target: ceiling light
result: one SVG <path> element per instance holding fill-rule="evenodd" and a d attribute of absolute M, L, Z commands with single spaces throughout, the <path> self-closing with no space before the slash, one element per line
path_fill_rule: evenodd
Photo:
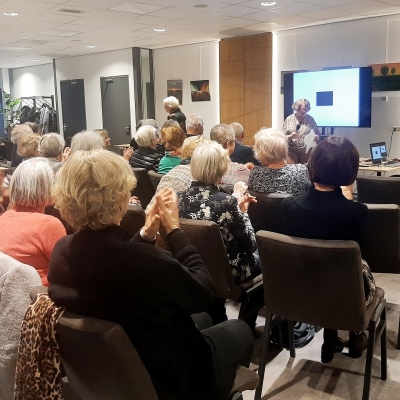
<path fill-rule="evenodd" d="M 160 32 L 158 33 L 164 32 L 167 30 L 164 28 L 154 28 L 154 32 Z"/>
<path fill-rule="evenodd" d="M 261 3 L 260 2 L 261 6 L 265 6 L 266 7 L 276 5 L 276 2 L 274 1 L 270 2 L 262 2 Z"/>
<path fill-rule="evenodd" d="M 197 8 L 206 8 L 209 6 L 206 4 L 198 4 L 193 7 Z"/>
<path fill-rule="evenodd" d="M 36 62 L 41 61 L 39 59 L 35 59 L 32 61 Z"/>
<path fill-rule="evenodd" d="M 94 45 L 86 45 L 87 48 L 92 49 L 96 48 L 98 46 Z"/>
<path fill-rule="evenodd" d="M 4 12 L 3 15 L 6 16 L 14 17 L 20 15 L 16 12 L 8 12 L 10 13 Z"/>

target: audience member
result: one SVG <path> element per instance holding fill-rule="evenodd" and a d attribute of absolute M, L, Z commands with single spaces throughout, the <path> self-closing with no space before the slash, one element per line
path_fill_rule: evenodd
<path fill-rule="evenodd" d="M 89 151 L 98 149 L 102 149 L 104 146 L 104 142 L 102 137 L 97 133 L 93 131 L 83 131 L 76 134 L 72 137 L 70 153 L 72 154 L 76 151 L 82 150 L 83 151 Z"/>
<path fill-rule="evenodd" d="M 192 114 L 187 117 L 186 122 L 186 135 L 187 137 L 194 136 L 203 135 L 204 129 L 204 122 L 202 117 L 198 114 Z"/>
<path fill-rule="evenodd" d="M 245 164 L 249 162 L 260 167 L 261 163 L 254 157 L 253 149 L 249 146 L 243 145 L 244 137 L 244 129 L 242 125 L 238 122 L 234 122 L 229 125 L 231 126 L 235 132 L 235 136 L 236 140 L 235 148 L 233 152 L 230 156 L 231 161 L 243 164 Z"/>
<path fill-rule="evenodd" d="M 144 125 L 139 128 L 134 137 L 139 147 L 133 154 L 129 162 L 132 167 L 141 168 L 145 168 L 148 170 L 152 170 L 157 171 L 160 160 L 163 156 L 155 150 L 157 145 L 158 137 L 156 128 L 148 125 Z"/>
<path fill-rule="evenodd" d="M 186 127 L 185 125 L 186 117 L 179 107 L 179 102 L 177 98 L 173 96 L 166 97 L 163 101 L 164 108 L 167 113 L 169 113 L 168 118 L 174 120 L 178 122 L 180 127 L 186 132 Z"/>
<path fill-rule="evenodd" d="M 347 186 L 353 183 L 357 176 L 359 164 L 359 154 L 355 147 L 348 139 L 337 136 L 330 136 L 319 144 L 313 151 L 307 166 L 310 178 L 313 185 L 308 192 L 299 196 L 286 198 L 282 201 L 281 208 L 285 222 L 284 231 L 289 235 L 305 238 L 331 240 L 352 240 L 357 242 L 360 240 L 361 228 L 366 219 L 368 210 L 366 205 L 348 200 L 342 193 L 340 186 Z M 334 353 L 342 351 L 343 347 L 342 341 L 338 337 L 337 332 L 325 328 L 324 335 L 324 342 L 321 352 L 321 362 L 329 362 L 333 359 Z M 363 267 L 364 285 L 367 305 L 372 302 L 375 292 L 375 283 L 367 263 L 363 260 Z M 349 355 L 353 357 L 360 357 L 366 343 L 366 338 L 364 334 L 350 333 Z"/>
<path fill-rule="evenodd" d="M 40 124 L 33 122 L 25 122 L 24 125 L 26 125 L 30 127 L 34 133 L 41 135 L 42 133 L 41 127 Z"/>
<path fill-rule="evenodd" d="M 141 127 L 145 125 L 149 125 L 154 127 L 155 129 L 159 130 L 158 124 L 156 120 L 154 119 L 142 119 L 144 120 L 139 120 L 139 121 L 136 126 L 136 131 Z M 130 145 L 134 150 L 137 150 L 139 147 L 136 142 L 134 136 L 131 140 Z M 165 153 L 165 148 L 164 151 Z"/>
<path fill-rule="evenodd" d="M 11 132 L 11 141 L 14 145 L 12 150 L 11 157 L 11 167 L 16 167 L 24 160 L 18 155 L 17 150 L 18 142 L 23 133 L 33 133 L 32 129 L 27 125 L 15 125 Z"/>
<path fill-rule="evenodd" d="M 210 139 L 215 141 L 228 151 L 229 155 L 232 154 L 235 148 L 235 142 L 236 142 L 234 129 L 228 125 L 224 124 L 218 124 L 213 127 L 210 133 Z M 248 184 L 249 177 L 250 173 L 250 168 L 252 169 L 254 165 L 252 163 L 248 163 L 244 165 L 234 162 L 229 162 L 228 169 L 222 178 L 221 183 L 226 184 L 234 184 L 237 182 L 242 181 Z"/>
<path fill-rule="evenodd" d="M 288 141 L 285 135 L 280 131 L 273 129 L 268 129 L 262 128 L 255 136 L 255 153 L 257 157 L 261 162 L 263 166 L 254 168 L 250 173 L 249 182 L 249 187 L 255 191 L 271 193 L 277 192 L 282 193 L 288 193 L 295 196 L 305 193 L 309 189 L 310 185 L 307 169 L 303 164 L 289 164 L 288 166 L 286 162 L 288 154 Z"/>
<path fill-rule="evenodd" d="M 238 364 L 249 365 L 253 339 L 247 326 L 241 321 L 229 321 L 199 332 L 189 314 L 203 311 L 214 299 L 215 288 L 210 275 L 195 247 L 191 245 L 179 225 L 179 219 L 176 196 L 170 188 L 162 190 L 147 209 L 145 226 L 132 238 L 118 225 L 126 211 L 131 189 L 135 186 L 136 180 L 131 169 L 118 155 L 102 150 L 89 152 L 77 152 L 69 158 L 57 177 L 54 193 L 56 204 L 62 214 L 79 232 L 64 238 L 58 242 L 51 258 L 49 295 L 57 306 L 64 306 L 68 311 L 116 322 L 124 329 L 133 344 L 146 368 L 155 387 L 159 399 L 224 399 L 228 397 Z M 155 235 L 159 229 L 160 221 L 167 233 L 167 240 L 172 253 L 167 252 L 155 245 Z"/>
<path fill-rule="evenodd" d="M 51 203 L 51 189 L 53 184 L 54 174 L 46 159 L 37 157 L 24 161 L 17 167 L 11 179 L 10 190 L 10 197 L 13 207 L 0 216 L 0 231 L 5 233 L 0 242 L 0 251 L 23 263 L 36 267 L 44 285 L 48 285 L 47 276 L 49 260 L 55 244 L 60 238 L 66 235 L 65 229 L 61 222 L 54 217 L 44 214 L 45 206 Z"/>
<path fill-rule="evenodd" d="M 40 138 L 39 143 L 39 151 L 43 157 L 48 159 L 49 164 L 55 173 L 61 168 L 63 159 L 63 151 L 65 146 L 65 142 L 64 138 L 60 135 L 56 133 L 47 133 Z"/>
<path fill-rule="evenodd" d="M 18 155 L 24 160 L 40 156 L 40 153 L 38 149 L 40 137 L 40 135 L 32 133 L 25 133 L 21 135 L 18 141 L 17 150 Z"/>
<path fill-rule="evenodd" d="M 186 136 L 183 130 L 179 127 L 169 127 L 161 130 L 161 136 L 166 150 L 166 154 L 160 161 L 158 169 L 158 173 L 165 174 L 175 167 L 179 165 L 182 159 L 180 155 L 182 146 Z"/>
<path fill-rule="evenodd" d="M 109 136 L 108 131 L 105 129 L 94 129 L 94 132 L 98 133 L 102 138 L 104 142 L 103 145 L 103 146 L 105 149 L 109 149 L 111 145 L 111 140 Z"/>

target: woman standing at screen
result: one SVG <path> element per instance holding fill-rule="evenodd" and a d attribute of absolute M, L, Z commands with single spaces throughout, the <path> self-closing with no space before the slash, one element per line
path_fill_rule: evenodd
<path fill-rule="evenodd" d="M 314 142 L 318 143 L 320 133 L 314 118 L 307 114 L 311 108 L 309 100 L 303 99 L 298 99 L 292 106 L 294 113 L 287 117 L 285 120 L 282 128 L 288 138 L 289 144 L 289 149 L 288 154 L 289 158 L 288 163 L 294 164 L 298 163 L 305 164 L 308 160 L 311 154 L 311 149 L 307 149 L 305 138 L 312 130 L 315 133 Z"/>

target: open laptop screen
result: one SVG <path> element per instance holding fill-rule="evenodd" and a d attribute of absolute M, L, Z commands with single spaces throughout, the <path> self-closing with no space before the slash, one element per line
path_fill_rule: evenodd
<path fill-rule="evenodd" d="M 384 142 L 380 142 L 378 143 L 374 143 L 370 144 L 371 159 L 372 165 L 379 164 L 381 163 L 382 154 L 387 156 L 387 152 L 386 143 Z"/>

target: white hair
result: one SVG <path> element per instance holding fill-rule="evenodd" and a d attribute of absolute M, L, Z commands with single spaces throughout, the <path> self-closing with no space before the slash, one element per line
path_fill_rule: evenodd
<path fill-rule="evenodd" d="M 78 133 L 74 135 L 71 141 L 71 153 L 80 150 L 84 151 L 88 151 L 100 149 L 104 149 L 104 141 L 102 137 L 97 132 L 91 131 L 84 131 Z"/>
<path fill-rule="evenodd" d="M 259 132 L 254 135 L 255 141 L 254 151 L 255 155 L 259 160 L 268 164 L 284 160 L 286 160 L 288 155 L 288 141 L 287 136 L 282 133 L 282 131 L 272 128 L 261 128 Z"/>
<path fill-rule="evenodd" d="M 244 131 L 244 130 L 243 126 L 239 123 L 238 122 L 234 122 L 230 124 L 230 128 L 231 126 L 235 132 L 235 136 L 237 140 L 238 140 L 242 139 Z"/>
<path fill-rule="evenodd" d="M 179 106 L 179 102 L 177 98 L 173 96 L 169 96 L 163 100 L 163 104 L 164 106 L 168 106 L 172 108 L 180 107 Z"/>
<path fill-rule="evenodd" d="M 154 140 L 157 140 L 157 130 L 152 126 L 148 125 L 144 125 L 138 129 L 134 136 L 134 138 L 139 147 L 151 147 L 151 146 L 154 142 Z"/>
<path fill-rule="evenodd" d="M 235 133 L 234 129 L 230 126 L 225 124 L 217 124 L 211 129 L 210 134 L 210 139 L 215 141 L 220 144 L 225 148 L 228 141 L 234 141 L 235 139 Z"/>
<path fill-rule="evenodd" d="M 54 179 L 54 173 L 46 158 L 36 157 L 22 162 L 16 169 L 11 177 L 10 188 L 10 199 L 13 204 L 17 206 L 31 208 L 43 207 L 49 204 L 51 197 L 51 191 Z"/>
<path fill-rule="evenodd" d="M 56 133 L 47 133 L 40 138 L 39 143 L 39 151 L 44 157 L 49 158 L 55 158 L 61 154 L 65 146 L 65 142 L 64 138 L 60 135 Z"/>
<path fill-rule="evenodd" d="M 204 126 L 204 122 L 202 116 L 198 114 L 192 114 L 188 116 L 186 120 L 186 130 L 195 129 L 197 129 L 199 125 Z"/>

